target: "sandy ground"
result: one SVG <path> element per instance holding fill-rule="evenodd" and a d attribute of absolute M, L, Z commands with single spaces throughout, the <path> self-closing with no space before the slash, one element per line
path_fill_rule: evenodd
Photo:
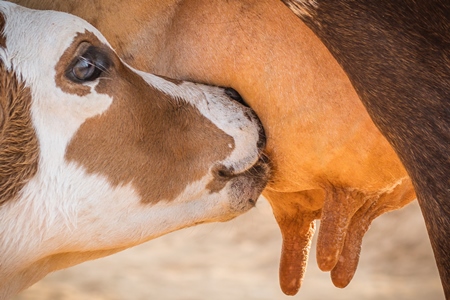
<path fill-rule="evenodd" d="M 352 282 L 345 290 L 333 287 L 328 274 L 320 271 L 316 265 L 313 247 L 305 280 L 299 294 L 293 297 L 286 296 L 280 291 L 278 283 L 278 264 L 281 241 L 280 234 L 267 202 L 261 198 L 256 209 L 228 223 L 202 225 L 177 232 L 109 257 L 90 262 L 52 274 L 19 295 L 14 300 L 151 300 L 201 300 L 205 299 L 234 300 L 323 299 L 381 299 L 412 300 L 416 299 L 439 300 L 444 298 L 425 228 L 416 202 L 399 211 L 387 214 L 377 219 L 365 237 L 360 265 Z"/>

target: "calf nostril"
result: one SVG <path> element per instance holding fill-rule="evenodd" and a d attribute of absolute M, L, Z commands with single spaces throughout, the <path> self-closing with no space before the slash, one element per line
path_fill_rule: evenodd
<path fill-rule="evenodd" d="M 234 173 L 232 168 L 228 168 L 222 165 L 218 167 L 217 167 L 214 173 L 215 173 L 218 178 L 226 179 L 230 179 L 230 178 L 234 177 Z"/>
<path fill-rule="evenodd" d="M 247 107 L 249 107 L 249 106 L 244 100 L 238 92 L 232 88 L 228 88 L 230 87 L 224 89 L 225 94 L 231 98 L 232 99 Z"/>
<path fill-rule="evenodd" d="M 219 170 L 218 172 L 218 176 L 221 177 L 227 177 L 227 173 L 223 170 Z"/>

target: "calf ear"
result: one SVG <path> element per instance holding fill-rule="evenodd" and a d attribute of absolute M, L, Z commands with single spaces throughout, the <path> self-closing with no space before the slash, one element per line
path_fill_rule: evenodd
<path fill-rule="evenodd" d="M 35 174 L 37 170 L 38 160 L 38 141 L 32 124 L 31 113 L 31 95 L 30 90 L 20 83 L 14 73 L 6 68 L 3 61 L 0 60 L 0 205 L 15 198 L 23 187 Z M 6 38 L 4 34 L 4 29 L 6 21 L 4 16 L 0 11 L 0 48 L 6 49 Z"/>
<path fill-rule="evenodd" d="M 35 174 L 37 170 L 39 152 L 38 151 L 38 143 L 34 128 L 32 124 L 31 111 L 31 94 L 29 88 L 18 82 L 17 78 L 13 73 L 6 70 L 4 66 L 0 62 L 0 205 L 12 199 L 16 198 L 18 193 L 23 187 Z"/>

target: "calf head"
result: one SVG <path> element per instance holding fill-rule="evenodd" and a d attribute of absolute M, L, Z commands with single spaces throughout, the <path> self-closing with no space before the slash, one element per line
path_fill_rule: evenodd
<path fill-rule="evenodd" d="M 231 99 L 225 89 L 186 82 L 169 80 L 135 70 L 123 63 L 98 31 L 81 19 L 62 13 L 30 10 L 5 2 L 0 2 L 0 196 L 0 299 L 26 287 L 52 271 L 116 252 L 172 231 L 204 222 L 229 220 L 253 207 L 267 180 L 268 168 L 260 153 L 264 143 L 259 122 L 251 110 Z"/>

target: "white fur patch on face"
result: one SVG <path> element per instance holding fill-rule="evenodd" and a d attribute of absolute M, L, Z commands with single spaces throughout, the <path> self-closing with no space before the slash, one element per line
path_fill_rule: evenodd
<path fill-rule="evenodd" d="M 125 198 L 139 200 L 133 190 L 128 187 L 124 190 L 115 190 L 110 187 L 106 180 L 95 176 L 87 176 L 82 168 L 68 165 L 64 158 L 67 146 L 74 134 L 86 119 L 104 112 L 112 102 L 111 96 L 95 93 L 96 82 L 91 83 L 91 92 L 83 96 L 65 93 L 55 83 L 56 67 L 63 53 L 71 44 L 77 34 L 89 30 L 96 33 L 98 38 L 106 43 L 102 35 L 85 21 L 67 14 L 48 11 L 33 11 L 1 0 L 0 7 L 6 21 L 2 32 L 6 42 L 5 48 L 0 48 L 0 59 L 7 69 L 13 72 L 30 89 L 32 98 L 31 111 L 32 122 L 39 142 L 39 167 L 36 175 L 22 190 L 17 201 L 5 204 L 0 212 L 2 228 L 0 228 L 0 243 L 7 248 L 2 248 L 2 255 L 9 253 L 12 261 L 17 252 L 26 248 L 36 252 L 27 258 L 35 260 L 40 248 L 44 252 L 49 250 L 40 247 L 52 235 L 45 235 L 49 231 L 62 233 L 61 239 L 71 240 L 62 228 L 77 228 L 77 214 L 80 207 L 95 207 L 100 196 L 105 198 L 109 195 L 112 200 Z M 23 265 L 25 262 L 22 257 L 18 262 Z"/>

